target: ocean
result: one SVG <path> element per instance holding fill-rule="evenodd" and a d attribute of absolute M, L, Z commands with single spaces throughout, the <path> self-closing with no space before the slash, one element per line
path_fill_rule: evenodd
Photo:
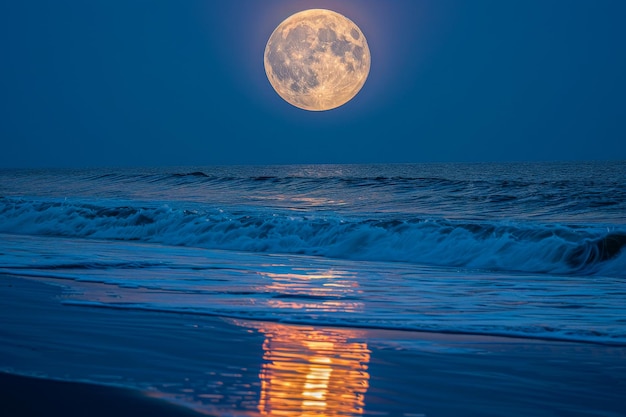
<path fill-rule="evenodd" d="M 359 165 L 318 165 L 0 170 L 0 274 L 51 284 L 63 289 L 60 304 L 77 309 L 152 313 L 224 320 L 276 339 L 280 326 L 386 331 L 444 335 L 510 337 L 528 342 L 549 341 L 626 348 L 626 162 L 557 162 L 553 163 L 470 163 Z M 30 361 L 5 360 L 0 369 L 16 373 L 53 375 L 66 379 L 112 382 L 101 374 L 61 371 L 43 363 L 41 370 Z M 260 387 L 260 406 L 235 401 L 240 410 L 269 408 Z M 196 404 L 217 401 L 206 392 L 193 398 Z M 113 382 L 132 385 L 135 379 L 117 375 Z M 258 361 L 265 367 L 277 362 L 266 355 Z M 355 342 L 360 355 L 372 354 Z M 352 389 L 354 395 L 367 398 L 366 392 Z M 393 349 L 406 348 L 399 341 Z"/>

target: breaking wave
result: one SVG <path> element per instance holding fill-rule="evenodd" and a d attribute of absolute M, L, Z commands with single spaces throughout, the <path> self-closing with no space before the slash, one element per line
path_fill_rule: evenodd
<path fill-rule="evenodd" d="M 468 268 L 538 273 L 589 274 L 626 277 L 626 229 L 609 229 L 594 225 L 585 226 L 523 222 L 477 222 L 409 217 L 393 215 L 383 218 L 362 218 L 341 216 L 334 214 L 309 214 L 287 211 L 271 210 L 224 211 L 216 208 L 204 211 L 192 210 L 164 205 L 153 207 L 125 206 L 103 206 L 92 204 L 0 198 L 0 232 L 7 233 L 151 242 L 169 245 L 270 253 L 304 254 L 343 259 L 402 262 Z"/>

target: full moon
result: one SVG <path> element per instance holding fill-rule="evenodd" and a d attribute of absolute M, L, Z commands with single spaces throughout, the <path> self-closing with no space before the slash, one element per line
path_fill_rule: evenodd
<path fill-rule="evenodd" d="M 296 13 L 286 19 L 274 30 L 267 43 L 264 55 L 265 70 L 270 83 L 276 92 L 287 102 L 299 108 L 311 111 L 322 111 L 336 108 L 346 103 L 356 96 L 363 86 L 369 74 L 371 60 L 370 51 L 365 37 L 357 25 L 341 14 L 326 9 L 312 9 Z"/>

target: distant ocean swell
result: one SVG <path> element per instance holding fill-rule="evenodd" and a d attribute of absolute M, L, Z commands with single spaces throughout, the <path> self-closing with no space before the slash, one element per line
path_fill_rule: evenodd
<path fill-rule="evenodd" d="M 339 200 L 347 200 L 354 208 L 362 209 L 360 199 L 369 192 L 384 195 L 393 202 L 393 211 L 412 212 L 416 209 L 429 212 L 432 206 L 451 214 L 449 203 L 463 204 L 465 212 L 479 216 L 486 211 L 491 215 L 504 211 L 515 216 L 521 214 L 515 210 L 521 207 L 527 215 L 544 215 L 566 212 L 572 214 L 587 213 L 599 208 L 605 216 L 624 209 L 626 190 L 623 183 L 616 181 L 583 180 L 529 181 L 506 179 L 469 179 L 436 177 L 378 176 L 367 177 L 357 176 L 326 176 L 322 177 L 265 175 L 244 177 L 211 175 L 200 171 L 188 173 L 158 174 L 132 176 L 120 174 L 106 174 L 86 179 L 97 187 L 103 183 L 142 188 L 149 184 L 162 189 L 175 189 L 181 187 L 189 187 L 207 192 L 229 193 L 234 189 L 239 197 L 243 192 L 252 199 L 267 193 L 273 195 L 277 193 L 296 198 L 290 201 L 294 208 L 309 209 L 301 204 L 297 197 L 333 195 Z M 324 200 L 324 204 L 336 205 L 337 201 Z M 368 197 L 365 202 L 378 204 L 383 201 L 373 201 Z M 346 204 L 339 204 L 344 209 Z"/>
<path fill-rule="evenodd" d="M 556 222 L 625 224 L 626 200 L 626 163 L 605 164 L 534 164 L 475 165 L 459 164 L 427 165 L 383 165 L 361 166 L 339 165 L 248 167 L 214 167 L 197 170 L 170 169 L 82 170 L 0 171 L 0 196 L 11 198 L 34 196 L 53 199 L 65 197 L 100 202 L 106 199 L 136 201 L 169 201 L 232 206 L 243 204 L 259 207 L 306 211 L 360 214 L 367 213 L 402 213 L 453 219 L 481 219 L 489 221 L 496 219 L 541 219 Z"/>
<path fill-rule="evenodd" d="M 138 241 L 180 246 L 272 253 L 303 254 L 354 260 L 395 261 L 421 264 L 520 272 L 626 277 L 626 228 L 536 223 L 531 222 L 483 221 L 456 221 L 397 215 L 375 218 L 344 216 L 326 213 L 310 214 L 286 210 L 265 210 L 257 208 L 228 212 L 217 208 L 201 211 L 162 205 L 154 207 L 126 206 L 113 207 L 75 202 L 0 198 L 0 232 L 7 233 Z"/>

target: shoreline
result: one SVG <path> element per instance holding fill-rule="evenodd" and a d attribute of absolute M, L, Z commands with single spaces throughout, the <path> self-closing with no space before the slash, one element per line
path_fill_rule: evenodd
<path fill-rule="evenodd" d="M 86 416 L 97 417 L 132 417 L 139 416 L 162 417 L 196 417 L 202 415 L 191 410 L 160 399 L 154 399 L 141 393 L 130 389 L 92 384 L 93 383 L 64 381 L 12 374 L 0 371 L 0 405 L 4 415 L 14 417 L 56 416 L 71 417 L 82 417 Z"/>
<path fill-rule="evenodd" d="M 626 382 L 626 347 L 485 336 L 303 325 L 197 316 L 180 313 L 110 309 L 61 304 L 64 289 L 30 278 L 0 275 L 0 383 L 13 386 L 13 400 L 3 393 L 0 404 L 20 404 L 19 398 L 69 417 L 83 396 L 119 404 L 117 415 L 134 414 L 135 407 L 159 408 L 151 415 L 224 415 L 232 412 L 249 416 L 277 413 L 296 415 L 323 411 L 326 415 L 419 414 L 430 416 L 482 416 L 626 415 L 622 395 Z M 51 379 L 34 379 L 1 372 L 9 370 L 24 375 L 48 375 Z M 90 381 L 94 383 L 64 382 L 54 380 Z M 57 393 L 50 397 L 41 393 Z M 102 385 L 127 386 L 119 388 Z"/>

